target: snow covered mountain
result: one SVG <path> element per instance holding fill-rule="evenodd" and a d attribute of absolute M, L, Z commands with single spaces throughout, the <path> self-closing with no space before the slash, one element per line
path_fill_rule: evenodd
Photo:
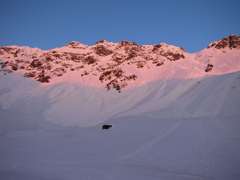
<path fill-rule="evenodd" d="M 15 179 L 80 179 L 125 179 L 238 179 L 240 175 L 238 171 L 240 162 L 239 156 L 240 142 L 239 124 L 240 113 L 240 36 L 231 35 L 228 37 L 212 43 L 205 49 L 193 54 L 188 53 L 182 48 L 164 44 L 138 46 L 136 43 L 124 41 L 117 43 L 113 43 L 102 40 L 91 46 L 84 45 L 77 42 L 72 42 L 63 47 L 45 51 L 37 48 L 22 47 L 14 46 L 0 47 L 0 153 L 5 155 L 0 158 L 0 177 Z M 106 131 L 101 131 L 101 125 L 105 123 L 113 124 L 112 128 Z M 67 161 L 69 169 L 64 168 Z M 93 174 L 85 173 L 94 170 Z M 75 164 L 83 169 L 78 169 Z M 103 171 L 95 171 L 99 168 Z M 105 175 L 110 171 L 110 175 Z"/>
<path fill-rule="evenodd" d="M 147 45 L 139 46 L 135 43 L 124 41 L 117 43 L 110 43 L 103 40 L 90 47 L 76 42 L 72 42 L 63 47 L 45 51 L 35 48 L 12 46 L 4 47 L 0 47 L 1 71 L 5 73 L 10 73 L 14 71 L 23 73 L 25 77 L 33 78 L 42 83 L 72 81 L 91 86 L 106 87 L 107 89 L 114 88 L 119 91 L 127 86 L 134 87 L 142 84 L 161 79 L 178 78 L 192 78 L 205 76 L 206 72 L 217 75 L 238 71 L 239 69 L 239 61 L 237 61 L 240 39 L 234 35 L 230 35 L 229 38 L 224 38 L 219 41 L 211 43 L 207 48 L 199 53 L 193 54 L 189 54 L 182 48 L 176 47 L 162 43 L 155 45 Z M 234 66 L 227 66 L 226 60 L 228 64 L 237 64 Z M 217 64 L 221 64 L 221 69 Z M 212 67 L 217 66 L 216 69 Z M 57 78 L 62 76 L 64 78 Z"/>
<path fill-rule="evenodd" d="M 8 90 L 4 90 L 5 94 L 2 95 L 0 100 L 4 108 L 8 108 L 21 99 L 30 97 L 35 98 L 34 102 L 29 102 L 23 106 L 30 108 L 35 101 L 38 102 L 36 95 L 41 96 L 45 96 L 47 109 L 43 110 L 45 118 L 55 123 L 65 125 L 78 125 L 82 127 L 95 125 L 104 122 L 109 118 L 118 114 L 128 114 L 142 112 L 161 111 L 168 106 L 175 106 L 168 112 L 160 113 L 162 117 L 180 117 L 213 116 L 226 111 L 234 111 L 238 112 L 237 105 L 227 110 L 222 107 L 228 106 L 224 100 L 217 103 L 213 100 L 213 105 L 208 108 L 208 103 L 205 98 L 210 98 L 212 93 L 220 88 L 226 89 L 220 95 L 227 90 L 226 83 L 212 82 L 219 78 L 218 75 L 230 74 L 224 76 L 229 77 L 231 73 L 240 71 L 240 37 L 230 35 L 229 37 L 212 43 L 205 49 L 195 54 L 189 54 L 181 48 L 168 45 L 163 43 L 151 46 L 149 45 L 139 46 L 135 43 L 124 41 L 117 43 L 110 43 L 103 40 L 90 47 L 76 42 L 72 42 L 63 47 L 45 51 L 35 48 L 11 46 L 7 47 L 0 47 L 2 89 L 10 88 L 15 89 L 12 93 Z M 200 99 L 194 110 L 190 111 L 188 102 L 192 102 L 194 98 L 198 98 L 198 90 L 215 83 L 219 84 L 212 88 L 210 92 L 204 94 L 204 99 Z M 26 78 L 15 79 L 16 73 Z M 203 106 L 203 110 L 199 111 L 199 106 Z M 225 80 L 230 83 L 233 80 Z M 189 97 L 192 92 L 193 97 Z M 216 101 L 220 101 L 217 96 Z M 117 95 L 116 92 L 122 92 Z"/>

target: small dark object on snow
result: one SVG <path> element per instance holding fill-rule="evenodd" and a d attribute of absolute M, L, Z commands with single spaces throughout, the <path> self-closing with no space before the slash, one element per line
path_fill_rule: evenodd
<path fill-rule="evenodd" d="M 111 125 L 103 125 L 102 127 L 102 131 L 104 129 L 108 129 L 113 126 Z"/>

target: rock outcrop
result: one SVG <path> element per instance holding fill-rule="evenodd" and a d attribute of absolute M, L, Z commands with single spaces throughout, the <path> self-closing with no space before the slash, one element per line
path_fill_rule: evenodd
<path fill-rule="evenodd" d="M 223 49 L 227 47 L 231 48 L 229 49 L 238 48 L 239 50 L 240 44 L 240 36 L 231 35 L 227 38 L 222 38 L 221 40 L 217 41 L 214 42 L 210 44 L 207 48 L 210 48 Z"/>

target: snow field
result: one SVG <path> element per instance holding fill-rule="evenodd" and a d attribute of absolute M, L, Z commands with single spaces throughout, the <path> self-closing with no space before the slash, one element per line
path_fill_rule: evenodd
<path fill-rule="evenodd" d="M 55 126 L 35 129 L 31 128 L 27 130 L 10 132 L 1 136 L 0 140 L 1 148 L 0 153 L 5 155 L 1 157 L 0 171 L 1 177 L 5 179 L 57 179 L 123 179 L 157 179 L 161 178 L 166 179 L 237 179 L 240 175 L 238 171 L 240 160 L 239 156 L 240 138 L 239 128 L 240 124 L 238 118 L 228 118 L 216 117 L 212 118 L 160 119 L 154 119 L 141 116 L 127 116 L 125 117 L 113 118 L 106 122 L 114 126 L 108 130 L 101 130 L 101 125 L 85 128 Z"/>

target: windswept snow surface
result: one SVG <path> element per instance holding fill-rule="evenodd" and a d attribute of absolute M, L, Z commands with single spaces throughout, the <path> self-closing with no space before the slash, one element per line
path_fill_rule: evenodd
<path fill-rule="evenodd" d="M 120 93 L 103 89 L 83 86 L 72 83 L 55 84 L 48 86 L 41 86 L 33 80 L 24 78 L 16 73 L 7 75 L 2 75 L 1 96 L 0 153 L 0 179 L 46 180 L 51 179 L 120 179 L 174 179 L 178 180 L 193 179 L 239 179 L 240 157 L 240 115 L 239 111 L 240 73 L 236 72 L 218 76 L 207 76 L 203 78 L 162 80 L 146 84 Z M 108 130 L 100 130 L 103 123 L 113 124 L 112 128 Z M 76 121 L 80 121 L 83 126 L 60 126 L 63 125 L 71 125 Z M 81 112 L 80 116 L 75 116 L 77 110 Z"/>
<path fill-rule="evenodd" d="M 98 44 L 91 47 L 75 42 L 69 43 L 67 46 L 50 50 L 46 58 L 55 59 L 44 64 L 43 50 L 25 47 L 13 47 L 7 48 L 1 47 L 0 98 L 0 179 L 7 180 L 50 180 L 54 179 L 63 180 L 144 180 L 148 179 L 155 180 L 164 179 L 169 180 L 227 180 L 235 180 L 240 179 L 240 67 L 238 40 L 235 48 L 227 47 L 228 37 L 220 41 L 212 43 L 207 49 L 191 55 L 180 48 L 164 44 L 138 47 L 136 44 L 123 41 L 119 44 L 100 41 L 100 45 L 106 46 L 108 51 Z M 99 62 L 92 64 L 85 64 L 83 69 L 75 67 L 76 62 L 66 58 L 71 55 L 63 52 L 93 54 L 93 50 L 98 52 Z M 139 51 L 124 57 L 134 58 L 121 63 L 109 64 L 111 58 L 107 53 L 114 50 L 117 59 L 126 53 L 129 47 Z M 120 93 L 113 88 L 108 91 L 106 87 L 106 82 L 115 78 L 122 81 L 129 80 L 127 86 L 123 85 Z M 54 70 L 47 72 L 53 76 L 49 83 L 42 83 L 36 81 L 48 68 Z M 108 77 L 113 72 L 111 68 L 123 70 L 117 72 L 118 76 Z M 107 130 L 102 130 L 102 124 L 110 124 L 114 127 Z M 106 75 L 103 84 L 99 79 L 99 75 Z M 136 81 L 128 77 L 133 74 L 137 76 Z M 94 72 L 100 68 L 109 68 L 104 71 Z M 26 72 L 30 73 L 27 79 L 22 75 Z M 81 77 L 85 70 L 91 73 Z M 70 71 L 67 67 L 66 61 L 70 67 L 75 69 Z M 99 46 L 103 51 L 99 52 L 95 48 Z M 156 66 L 156 63 L 164 62 L 164 65 Z M 31 78 L 31 73 L 38 75 Z M 146 63 L 140 69 L 141 63 Z M 121 71 L 126 74 L 121 77 Z M 56 73 L 65 73 L 60 76 Z M 61 54 L 63 59 L 58 59 Z M 18 69 L 19 64 L 23 67 Z M 223 48 L 218 49 L 214 46 Z"/>

